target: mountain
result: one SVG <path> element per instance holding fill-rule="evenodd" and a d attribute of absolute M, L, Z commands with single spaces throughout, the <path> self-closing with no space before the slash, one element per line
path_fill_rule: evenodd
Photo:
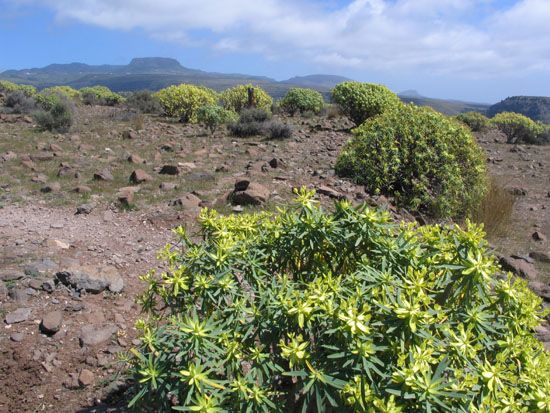
<path fill-rule="evenodd" d="M 420 96 L 418 97 L 412 97 L 399 94 L 399 96 L 404 103 L 413 103 L 419 106 L 428 106 L 444 114 L 452 116 L 465 112 L 473 111 L 482 113 L 484 114 L 490 106 L 489 104 L 467 102 L 456 100 L 452 100 L 429 98 Z"/>
<path fill-rule="evenodd" d="M 335 75 L 331 75 L 315 74 L 316 75 L 299 76 L 290 78 L 290 79 L 280 82 L 298 86 L 303 87 L 323 87 L 331 89 L 338 84 L 347 81 L 351 81 L 351 79 L 344 77 Z"/>
<path fill-rule="evenodd" d="M 410 89 L 412 90 L 406 90 L 399 93 L 398 92 L 398 96 L 408 98 L 421 98 L 425 97 L 421 95 L 418 91 L 414 90 Z"/>
<path fill-rule="evenodd" d="M 501 112 L 513 112 L 520 113 L 535 120 L 550 124 L 550 97 L 522 96 L 515 96 L 513 97 L 509 97 L 498 103 L 488 108 L 487 115 L 491 117 Z"/>

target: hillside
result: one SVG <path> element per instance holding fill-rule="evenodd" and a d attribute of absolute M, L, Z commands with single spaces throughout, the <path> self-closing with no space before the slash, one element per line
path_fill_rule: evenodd
<path fill-rule="evenodd" d="M 473 111 L 484 113 L 486 112 L 490 105 L 479 103 L 466 102 L 455 100 L 449 100 L 430 98 L 419 96 L 410 96 L 400 94 L 398 95 L 404 103 L 413 103 L 419 106 L 428 106 L 442 113 L 453 116 L 464 112 Z"/>
<path fill-rule="evenodd" d="M 512 97 L 509 97 L 498 103 L 490 107 L 487 111 L 487 115 L 491 117 L 501 112 L 513 112 L 520 113 L 535 120 L 550 124 L 550 97 L 524 96 L 516 96 Z"/>

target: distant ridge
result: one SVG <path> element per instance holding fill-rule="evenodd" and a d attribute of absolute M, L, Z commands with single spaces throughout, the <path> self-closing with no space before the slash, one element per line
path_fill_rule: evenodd
<path fill-rule="evenodd" d="M 487 109 L 487 114 L 491 117 L 501 112 L 513 112 L 520 113 L 535 120 L 550 124 L 550 97 L 528 96 L 516 96 L 512 97 L 509 97 Z"/>
<path fill-rule="evenodd" d="M 335 75 L 313 74 L 315 75 L 299 76 L 293 77 L 287 80 L 283 81 L 283 83 L 286 83 L 304 87 L 321 86 L 329 88 L 332 88 L 338 84 L 347 81 L 351 81 L 351 79 L 341 76 Z"/>

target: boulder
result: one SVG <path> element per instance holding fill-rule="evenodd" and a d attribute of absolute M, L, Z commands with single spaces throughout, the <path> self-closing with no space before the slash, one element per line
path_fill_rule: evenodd
<path fill-rule="evenodd" d="M 113 175 L 112 174 L 109 169 L 106 168 L 101 171 L 94 173 L 93 178 L 94 180 L 109 181 L 113 181 L 114 179 Z"/>
<path fill-rule="evenodd" d="M 265 203 L 269 199 L 270 193 L 268 189 L 262 185 L 257 183 L 249 183 L 244 190 L 236 189 L 245 187 L 243 181 L 240 181 L 235 184 L 235 190 L 229 194 L 229 199 L 233 205 L 259 205 Z"/>
<path fill-rule="evenodd" d="M 538 274 L 533 264 L 529 263 L 524 260 L 510 257 L 500 257 L 500 264 L 504 270 L 509 271 L 518 276 L 532 281 L 536 281 L 538 277 Z"/>
<path fill-rule="evenodd" d="M 130 182 L 137 184 L 144 182 L 153 180 L 153 178 L 148 174 L 144 171 L 140 169 L 135 169 L 132 173 L 129 178 Z"/>
<path fill-rule="evenodd" d="M 60 330 L 62 323 L 63 319 L 63 315 L 61 311 L 56 310 L 48 313 L 44 316 L 41 322 L 40 327 L 41 331 L 47 334 L 54 334 Z"/>
<path fill-rule="evenodd" d="M 114 267 L 106 266 L 72 265 L 57 272 L 56 277 L 61 283 L 78 291 L 83 291 L 96 294 L 108 289 L 113 292 L 117 293 L 123 290 L 124 283 L 122 278 Z"/>
<path fill-rule="evenodd" d="M 159 174 L 172 175 L 179 175 L 181 172 L 180 168 L 178 166 L 174 165 L 164 165 L 160 170 Z"/>
<path fill-rule="evenodd" d="M 187 193 L 169 203 L 172 206 L 177 206 L 181 207 L 185 210 L 198 210 L 202 201 L 201 199 L 191 193 Z"/>
<path fill-rule="evenodd" d="M 82 347 L 87 346 L 95 346 L 107 342 L 117 330 L 116 326 L 111 324 L 105 325 L 97 325 L 89 324 L 82 327 L 79 337 L 80 344 Z"/>
<path fill-rule="evenodd" d="M 18 308 L 18 309 L 9 313 L 5 316 L 5 322 L 8 324 L 14 324 L 26 321 L 30 317 L 31 313 L 31 309 L 29 308 Z"/>

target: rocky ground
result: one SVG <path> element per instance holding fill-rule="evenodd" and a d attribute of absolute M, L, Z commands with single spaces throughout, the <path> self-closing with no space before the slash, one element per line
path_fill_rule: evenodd
<path fill-rule="evenodd" d="M 198 126 L 185 125 L 153 117 L 134 116 L 119 108 L 81 107 L 72 132 L 62 135 L 39 132 L 28 118 L 12 115 L 0 116 L 0 317 L 3 323 L 0 335 L 0 411 L 122 411 L 123 400 L 117 403 L 116 395 L 124 390 L 121 357 L 136 341 L 133 325 L 140 312 L 135 300 L 143 286 L 137 277 L 152 268 L 163 269 L 155 253 L 172 239 L 170 230 L 177 225 L 192 227 L 200 207 L 209 206 L 228 213 L 257 208 L 271 208 L 291 200 L 293 187 L 305 185 L 317 188 L 319 199 L 329 207 L 333 199 L 346 197 L 354 202 L 365 201 L 391 209 L 397 218 L 416 219 L 406 211 L 394 209 L 386 198 L 370 197 L 363 188 L 335 177 L 332 168 L 340 148 L 349 138 L 350 124 L 339 118 L 289 118 L 283 120 L 294 125 L 294 138 L 282 141 L 232 138 L 222 130 L 212 135 Z M 489 236 L 505 267 L 530 280 L 531 287 L 549 303 L 550 259 L 548 237 L 550 233 L 550 147 L 509 146 L 501 136 L 490 131 L 477 137 L 487 152 L 490 173 L 517 198 L 508 228 Z M 550 328 L 541 328 L 538 336 L 550 346 Z"/>

